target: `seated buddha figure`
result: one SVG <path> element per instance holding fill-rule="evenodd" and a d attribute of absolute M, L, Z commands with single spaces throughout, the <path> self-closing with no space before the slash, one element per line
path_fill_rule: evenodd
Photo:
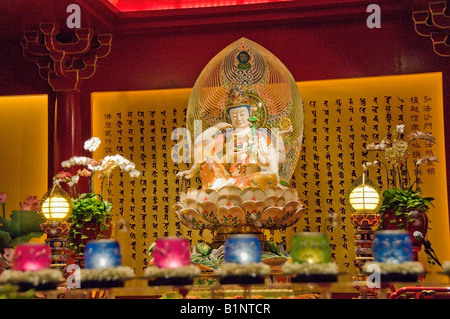
<path fill-rule="evenodd" d="M 197 137 L 194 143 L 194 163 L 190 169 L 178 173 L 177 177 L 192 178 L 199 169 L 203 188 L 218 189 L 225 186 L 235 186 L 243 189 L 247 187 L 258 187 L 263 189 L 279 185 L 279 165 L 285 161 L 285 151 L 282 136 L 291 130 L 280 131 L 275 138 L 265 129 L 255 127 L 256 120 L 252 113 L 257 112 L 258 106 L 250 105 L 246 95 L 240 87 L 229 90 L 225 113 L 230 122 L 220 122 L 207 129 Z"/>

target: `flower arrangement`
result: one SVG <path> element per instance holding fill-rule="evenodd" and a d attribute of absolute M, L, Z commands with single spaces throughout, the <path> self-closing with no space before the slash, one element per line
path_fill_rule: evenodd
<path fill-rule="evenodd" d="M 378 144 L 373 143 L 365 146 L 368 151 L 379 152 L 383 153 L 385 163 L 380 160 L 376 160 L 372 162 L 363 162 L 363 168 L 365 172 L 371 167 L 376 166 L 385 168 L 388 188 L 383 193 L 383 202 L 380 211 L 382 215 L 381 225 L 387 225 L 383 220 L 390 215 L 394 214 L 395 218 L 389 217 L 389 223 L 396 224 L 395 228 L 402 229 L 406 229 L 409 222 L 415 220 L 418 216 L 419 211 L 427 211 L 435 198 L 429 197 L 422 197 L 420 189 L 419 168 L 422 165 L 438 161 L 436 157 L 428 154 L 412 163 L 407 162 L 412 158 L 408 147 L 413 143 L 423 141 L 430 144 L 434 144 L 436 140 L 432 134 L 419 131 L 413 132 L 406 136 L 404 124 L 398 124 L 390 136 L 386 137 Z"/>
<path fill-rule="evenodd" d="M 81 279 L 82 283 L 82 287 L 85 286 L 89 286 L 89 282 L 93 282 L 94 284 L 100 282 L 109 282 L 111 283 L 131 279 L 135 277 L 135 273 L 133 269 L 127 266 L 119 266 L 117 267 L 110 267 L 98 269 L 81 269 L 80 274 Z"/>
<path fill-rule="evenodd" d="M 8 219 L 6 216 L 6 202 L 8 197 L 6 193 L 0 193 L 0 203 L 2 207 L 3 214 L 0 218 L 0 268 L 10 268 L 13 259 L 15 246 L 21 243 L 25 243 L 29 241 L 33 238 L 40 238 L 44 234 L 40 226 L 45 221 L 37 211 L 39 207 L 40 201 L 37 196 L 28 196 L 24 201 L 20 203 L 20 210 L 13 210 Z"/>
<path fill-rule="evenodd" d="M 120 168 L 120 170 L 128 172 L 131 178 L 139 177 L 141 171 L 135 170 L 135 164 L 120 155 L 117 154 L 113 156 L 106 156 L 100 160 L 95 160 L 89 157 L 81 156 L 75 156 L 61 163 L 61 166 L 65 168 L 70 168 L 74 166 L 84 166 L 84 168 L 78 170 L 76 175 L 73 175 L 69 172 L 65 171 L 59 172 L 54 178 L 55 183 L 66 182 L 70 189 L 70 194 L 72 198 L 77 198 L 81 196 L 78 184 L 80 177 L 85 177 L 90 178 L 90 193 L 95 193 L 95 178 L 96 172 L 101 180 L 101 185 L 100 196 L 104 193 L 105 182 L 106 184 L 106 194 L 108 197 L 109 193 L 110 178 L 112 171 L 116 168 Z M 101 142 L 101 140 L 97 137 L 93 137 L 84 143 L 84 149 L 89 151 L 92 153 L 97 149 Z"/>
<path fill-rule="evenodd" d="M 373 273 L 370 270 L 374 265 L 379 267 L 381 274 L 400 274 L 405 275 L 410 274 L 417 275 L 421 275 L 425 273 L 424 265 L 420 262 L 412 261 L 408 261 L 400 263 L 378 262 L 368 262 L 363 265 L 363 271 L 368 274 Z"/>
<path fill-rule="evenodd" d="M 305 262 L 303 263 L 289 262 L 285 262 L 282 267 L 283 273 L 287 274 L 302 275 L 318 275 L 322 274 L 333 275 L 338 275 L 338 268 L 337 264 L 333 262 L 321 263 L 309 263 Z"/>
<path fill-rule="evenodd" d="M 112 205 L 109 201 L 110 187 L 110 180 L 112 173 L 116 168 L 129 173 L 130 178 L 136 178 L 140 176 L 140 171 L 135 168 L 135 164 L 120 155 L 106 156 L 102 159 L 98 160 L 84 156 L 75 156 L 61 163 L 62 167 L 67 169 L 75 167 L 81 167 L 75 175 L 67 171 L 62 171 L 55 175 L 53 179 L 55 183 L 65 182 L 69 188 L 69 193 L 72 199 L 73 209 L 68 221 L 71 225 L 69 232 L 69 248 L 78 256 L 84 255 L 85 242 L 90 236 L 85 232 L 90 230 L 95 233 L 96 237 L 90 239 L 99 239 L 108 237 L 107 232 L 110 226 L 111 217 L 109 213 L 112 209 Z M 84 143 L 84 149 L 92 153 L 97 149 L 102 141 L 97 137 L 92 137 Z M 89 192 L 81 193 L 79 185 L 80 178 L 87 178 L 89 182 Z M 100 191 L 97 193 L 95 188 L 96 176 L 100 181 Z"/>

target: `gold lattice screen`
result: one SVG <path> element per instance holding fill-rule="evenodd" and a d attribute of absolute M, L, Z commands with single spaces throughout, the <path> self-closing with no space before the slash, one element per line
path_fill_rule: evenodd
<path fill-rule="evenodd" d="M 379 142 L 398 124 L 405 123 L 406 131 L 417 130 L 433 133 L 437 138 L 437 145 L 425 144 L 413 145 L 411 155 L 414 160 L 430 154 L 439 157 L 439 162 L 422 168 L 420 172 L 421 188 L 425 195 L 436 197 L 435 208 L 430 213 L 431 220 L 429 238 L 441 260 L 450 259 L 446 181 L 442 88 L 442 77 L 440 73 L 306 82 L 298 83 L 304 106 L 304 137 L 300 158 L 291 183 L 296 187 L 307 208 L 307 212 L 295 226 L 284 231 L 267 232 L 268 239 L 286 243 L 288 250 L 293 233 L 303 231 L 321 231 L 327 233 L 333 258 L 343 272 L 354 273 L 354 229 L 350 222 L 350 212 L 345 203 L 345 195 L 353 180 L 362 174 L 362 164 L 364 160 L 374 161 L 376 157 L 364 149 L 365 143 Z M 171 157 L 172 147 L 180 141 L 171 139 L 174 128 L 185 127 L 186 109 L 191 90 L 187 89 L 94 93 L 92 98 L 93 108 L 93 136 L 101 137 L 102 143 L 94 157 L 98 158 L 118 153 L 132 160 L 143 174 L 135 181 L 117 172 L 113 178 L 112 199 L 116 225 L 116 236 L 121 243 L 125 264 L 135 268 L 138 275 L 148 266 L 147 249 L 157 237 L 182 236 L 189 238 L 192 244 L 202 241 L 210 242 L 212 238 L 210 231 L 189 230 L 178 221 L 174 214 L 173 206 L 178 198 L 178 192 L 185 186 L 175 176 L 178 171 L 186 169 L 188 165 L 174 163 Z M 386 180 L 377 176 L 377 170 L 372 170 L 369 176 L 383 188 Z M 190 187 L 200 187 L 198 179 L 191 181 Z M 422 260 L 426 263 L 426 257 L 421 255 Z"/>

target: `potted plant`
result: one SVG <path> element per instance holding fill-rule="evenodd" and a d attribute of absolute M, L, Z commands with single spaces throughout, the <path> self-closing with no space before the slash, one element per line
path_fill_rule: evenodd
<path fill-rule="evenodd" d="M 416 229 L 426 232 L 428 223 L 425 213 L 429 210 L 430 206 L 435 198 L 429 197 L 421 197 L 419 190 L 414 190 L 410 187 L 406 189 L 400 188 L 392 188 L 386 189 L 383 193 L 383 201 L 380 211 L 382 215 L 381 226 L 385 229 L 401 229 L 405 230 L 410 229 L 413 233 Z M 422 228 L 416 227 L 423 224 Z"/>
<path fill-rule="evenodd" d="M 95 160 L 89 157 L 75 156 L 66 161 L 62 162 L 62 167 L 66 168 L 79 167 L 76 174 L 65 171 L 59 172 L 53 179 L 55 183 L 59 183 L 63 182 L 68 185 L 73 207 L 70 215 L 68 221 L 71 225 L 69 232 L 68 247 L 72 254 L 72 258 L 77 261 L 82 265 L 84 251 L 87 241 L 97 239 L 110 238 L 111 234 L 112 214 L 111 216 L 112 205 L 109 201 L 110 185 L 110 180 L 112 172 L 117 168 L 128 173 L 131 178 L 135 178 L 139 177 L 140 173 L 132 162 L 120 155 L 106 156 L 103 159 Z M 101 143 L 100 139 L 95 136 L 85 142 L 84 149 L 93 153 Z M 79 184 L 80 178 L 88 178 L 89 191 L 81 194 Z M 95 183 L 95 177 L 99 178 L 100 182 L 100 187 L 96 190 Z"/>
<path fill-rule="evenodd" d="M 435 143 L 435 137 L 430 133 L 426 133 L 418 131 L 410 134 L 406 137 L 404 124 L 398 124 L 391 135 L 385 138 L 378 144 L 373 143 L 366 146 L 366 149 L 371 152 L 381 152 L 386 163 L 379 160 L 364 163 L 362 168 L 366 171 L 372 166 L 379 166 L 381 170 L 385 169 L 387 189 L 383 192 L 383 199 L 380 211 L 381 216 L 380 229 L 396 229 L 407 230 L 410 234 L 414 245 L 420 247 L 421 242 L 416 240 L 413 235 L 414 231 L 419 231 L 425 236 L 428 229 L 428 217 L 427 213 L 435 198 L 423 196 L 420 189 L 419 168 L 422 164 L 437 162 L 436 156 L 427 155 L 411 163 L 411 155 L 408 149 L 411 144 L 421 141 L 428 143 Z"/>
<path fill-rule="evenodd" d="M 39 207 L 40 201 L 37 196 L 28 196 L 23 203 L 20 203 L 20 210 L 13 210 L 8 218 L 6 217 L 5 208 L 7 197 L 7 193 L 0 193 L 0 203 L 3 213 L 0 217 L 0 274 L 3 269 L 12 267 L 15 247 L 19 244 L 28 242 L 33 239 L 42 237 L 44 234 L 40 226 L 44 221 L 41 215 L 37 212 Z"/>

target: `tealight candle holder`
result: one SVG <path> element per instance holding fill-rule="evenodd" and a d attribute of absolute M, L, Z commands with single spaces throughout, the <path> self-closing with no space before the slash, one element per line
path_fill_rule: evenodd
<path fill-rule="evenodd" d="M 94 240 L 90 241 L 86 244 L 85 255 L 85 267 L 88 269 L 98 269 L 121 266 L 122 262 L 121 250 L 119 243 L 115 240 L 101 239 L 103 240 Z"/>
<path fill-rule="evenodd" d="M 373 254 L 375 262 L 390 263 L 396 264 L 411 261 L 413 261 L 413 257 L 412 242 L 409 233 L 405 231 L 401 230 L 380 230 L 375 233 L 373 244 Z"/>
<path fill-rule="evenodd" d="M 261 245 L 258 237 L 254 235 L 246 234 L 240 234 L 238 235 L 231 235 L 226 239 L 225 246 L 225 262 L 230 263 L 245 264 L 256 263 L 260 263 L 262 255 L 261 250 Z"/>
<path fill-rule="evenodd" d="M 177 268 L 190 265 L 190 247 L 189 242 L 186 238 L 168 237 L 166 238 L 160 238 L 155 241 L 155 246 L 153 250 L 153 254 L 155 263 L 157 267 L 162 268 Z"/>
<path fill-rule="evenodd" d="M 302 232 L 300 233 L 296 233 L 293 237 L 291 247 L 291 255 L 293 262 L 300 263 L 326 263 L 330 262 L 330 251 L 328 239 L 324 233 L 314 232 Z"/>
<path fill-rule="evenodd" d="M 51 253 L 50 248 L 47 244 L 27 243 L 25 244 L 20 244 L 16 246 L 15 251 L 13 265 L 13 270 L 28 271 L 35 271 L 43 269 L 47 269 L 51 268 Z"/>

